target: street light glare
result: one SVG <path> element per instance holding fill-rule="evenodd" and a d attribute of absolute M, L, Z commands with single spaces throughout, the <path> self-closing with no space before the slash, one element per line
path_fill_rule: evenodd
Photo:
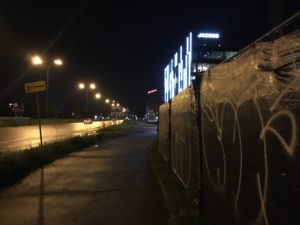
<path fill-rule="evenodd" d="M 117 103 L 117 107 L 121 106 L 119 105 L 121 104 Z"/>
<path fill-rule="evenodd" d="M 100 99 L 101 98 L 101 94 L 100 93 L 96 93 L 95 96 L 96 99 Z"/>
<path fill-rule="evenodd" d="M 90 84 L 90 89 L 94 90 L 96 87 L 97 86 L 93 83 Z"/>
<path fill-rule="evenodd" d="M 33 56 L 31 59 L 33 65 L 39 65 L 43 64 L 43 61 L 40 56 Z"/>
<path fill-rule="evenodd" d="M 52 65 L 49 60 L 50 59 L 46 59 L 46 68 L 47 68 L 46 72 L 46 76 L 47 82 L 46 81 L 47 86 L 46 91 L 47 91 L 46 98 L 46 116 L 48 119 L 48 115 L 49 109 L 48 111 L 49 105 L 49 90 L 50 88 L 49 83 L 49 79 L 50 69 Z M 39 66 L 43 64 L 44 63 L 42 58 L 38 55 L 35 55 L 31 57 L 31 64 L 35 66 Z M 53 64 L 57 66 L 61 66 L 63 63 L 61 59 L 57 58 L 55 59 L 53 59 Z M 82 85 L 79 85 L 79 88 L 82 89 L 85 87 L 83 86 L 82 88 Z"/>
<path fill-rule="evenodd" d="M 54 64 L 60 66 L 63 64 L 62 60 L 60 59 L 54 59 Z"/>
<path fill-rule="evenodd" d="M 110 100 L 108 99 L 105 100 L 106 103 L 110 103 Z"/>
<path fill-rule="evenodd" d="M 83 83 L 79 83 L 78 87 L 80 88 L 78 89 L 84 89 L 85 88 L 85 84 Z"/>
<path fill-rule="evenodd" d="M 111 106 L 114 107 L 115 105 L 113 102 Z"/>

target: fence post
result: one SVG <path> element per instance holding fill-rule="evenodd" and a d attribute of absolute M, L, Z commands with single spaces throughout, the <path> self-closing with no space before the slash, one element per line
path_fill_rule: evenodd
<path fill-rule="evenodd" d="M 196 103 L 197 124 L 198 132 L 198 150 L 197 154 L 198 168 L 198 196 L 198 208 L 200 212 L 203 212 L 204 208 L 204 203 L 203 182 L 203 157 L 202 152 L 203 154 L 202 141 L 202 118 L 201 101 L 200 92 L 201 94 L 201 89 L 202 75 L 198 74 L 194 77 L 196 78 L 193 82 L 193 86 Z"/>
<path fill-rule="evenodd" d="M 172 100 L 169 100 L 168 118 L 168 166 L 172 167 L 172 161 L 171 146 L 172 146 L 171 143 L 171 132 L 172 124 L 171 120 L 172 108 Z"/>

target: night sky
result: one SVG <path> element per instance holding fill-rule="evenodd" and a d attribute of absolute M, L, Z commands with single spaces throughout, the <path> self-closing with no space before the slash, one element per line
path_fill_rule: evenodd
<path fill-rule="evenodd" d="M 135 2 L 125 1 L 9 1 L 0 4 L 0 87 L 0 105 L 5 105 L 9 102 L 30 102 L 32 97 L 24 94 L 24 82 L 46 79 L 46 68 L 33 68 L 30 64 L 30 56 L 34 54 L 42 54 L 48 59 L 58 56 L 62 58 L 65 64 L 62 68 L 51 68 L 50 91 L 51 101 L 61 112 L 71 100 L 83 97 L 77 88 L 78 81 L 94 81 L 102 95 L 118 101 L 122 104 L 130 108 L 132 112 L 139 113 L 145 109 L 147 90 L 155 88 L 160 90 L 162 99 L 163 70 L 189 32 L 210 31 L 219 32 L 240 47 L 247 45 L 268 31 L 279 21 L 286 19 L 300 10 L 300 1 L 260 0 L 244 1 L 240 0 L 232 1 L 158 1 L 139 1 Z M 274 4 L 281 4 L 279 15 L 274 7 L 270 6 L 270 2 Z M 103 105 L 94 103 L 94 107 L 104 107 Z"/>

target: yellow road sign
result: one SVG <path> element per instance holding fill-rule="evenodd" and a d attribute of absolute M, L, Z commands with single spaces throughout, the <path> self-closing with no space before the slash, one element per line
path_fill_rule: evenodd
<path fill-rule="evenodd" d="M 46 82 L 44 81 L 39 81 L 37 82 L 25 83 L 25 92 L 28 93 L 39 92 L 46 91 Z"/>

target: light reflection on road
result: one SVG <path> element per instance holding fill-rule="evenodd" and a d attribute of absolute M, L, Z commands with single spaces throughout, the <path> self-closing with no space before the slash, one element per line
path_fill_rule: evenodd
<path fill-rule="evenodd" d="M 110 126 L 114 124 L 119 124 L 123 122 L 121 119 L 117 121 L 95 121 L 91 124 L 83 124 L 83 122 L 43 125 L 42 123 L 43 143 L 48 143 L 86 134 L 97 130 L 97 129 Z M 19 127 L 6 127 L 0 128 L 0 151 L 14 151 L 18 150 L 27 149 L 38 146 L 40 142 L 39 135 L 39 131 L 38 126 L 23 126 Z"/>

